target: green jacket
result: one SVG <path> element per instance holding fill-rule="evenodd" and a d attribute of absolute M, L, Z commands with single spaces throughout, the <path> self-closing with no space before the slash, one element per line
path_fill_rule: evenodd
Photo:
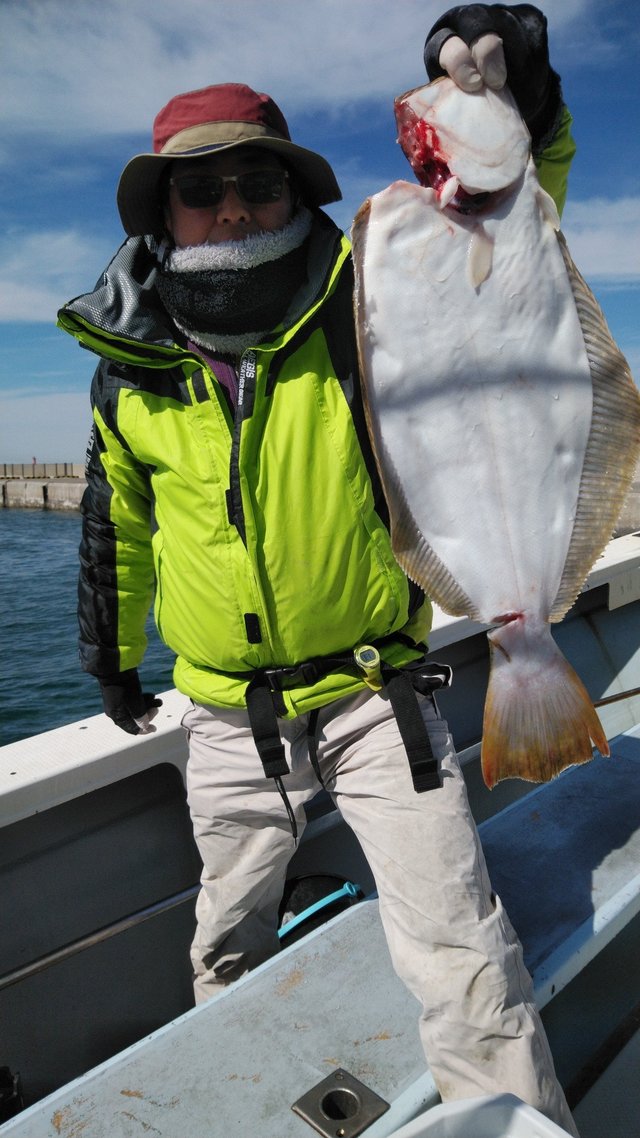
<path fill-rule="evenodd" d="M 154 289 L 156 246 L 142 237 L 126 241 L 92 293 L 74 300 L 59 312 L 59 324 L 102 357 L 91 388 L 95 429 L 87 463 L 79 601 L 82 667 L 98 676 L 139 666 L 145 653 L 145 620 L 155 595 L 155 616 L 160 635 L 177 656 L 174 684 L 195 701 L 242 708 L 249 677 L 259 668 L 295 665 L 315 657 L 338 654 L 394 634 L 382 650 L 383 658 L 396 665 L 419 655 L 406 642 L 424 643 L 431 623 L 431 605 L 398 567 L 391 550 L 387 511 L 368 441 L 359 386 L 352 303 L 352 272 L 348 241 L 325 215 L 318 211 L 310 245 L 307 294 L 303 314 L 243 355 L 240 377 L 241 396 L 235 421 L 212 369 L 180 341 Z M 339 668 L 310 686 L 303 684 L 283 693 L 283 713 L 292 716 L 363 688 L 364 679 L 355 666 Z M 542 182 L 561 205 L 572 148 L 568 112 L 540 172 Z"/>
<path fill-rule="evenodd" d="M 248 674 L 267 666 L 291 666 L 314 657 L 332 655 L 402 630 L 422 641 L 430 626 L 430 605 L 399 569 L 391 550 L 385 506 L 367 440 L 358 381 L 352 309 L 352 276 L 348 242 L 326 216 L 317 216 L 309 256 L 309 301 L 301 318 L 243 355 L 240 376 L 241 397 L 235 421 L 213 372 L 202 359 L 177 344 L 153 288 L 155 256 L 145 239 L 133 238 L 122 247 L 93 294 L 74 301 L 60 312 L 60 324 L 103 357 L 93 382 L 94 437 L 88 461 L 88 488 L 85 495 L 80 598 L 82 666 L 96 675 L 139 666 L 146 646 L 144 623 L 155 590 L 155 616 L 160 635 L 176 655 L 175 686 L 195 700 L 222 706 L 244 706 Z M 283 694 L 289 716 L 363 688 L 359 669 L 351 667 Z M 386 646 L 384 656 L 395 664 L 418 655 L 399 640 Z"/>

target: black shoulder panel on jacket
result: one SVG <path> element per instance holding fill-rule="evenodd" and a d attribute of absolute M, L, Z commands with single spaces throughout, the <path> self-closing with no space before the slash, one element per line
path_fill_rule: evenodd
<path fill-rule="evenodd" d="M 92 405 L 98 406 L 105 419 L 118 438 L 122 441 L 117 429 L 117 404 L 119 393 L 124 388 L 145 392 L 163 399 L 170 399 L 185 405 L 190 405 L 192 401 L 185 378 L 180 367 L 153 368 L 129 364 L 123 364 L 103 359 L 98 366 L 94 376 L 92 388 Z"/>
<path fill-rule="evenodd" d="M 93 291 L 73 300 L 63 309 L 75 314 L 94 327 L 106 331 L 110 336 L 167 346 L 173 345 L 175 333 L 155 287 L 157 260 L 154 252 L 142 237 L 128 239 L 119 249 L 99 279 Z"/>
<path fill-rule="evenodd" d="M 98 428 L 94 425 L 87 457 L 87 486 L 82 501 L 82 535 L 79 552 L 80 560 L 80 572 L 78 586 L 78 618 L 80 630 L 79 648 L 81 664 L 84 670 L 92 674 L 104 674 L 120 671 L 117 637 L 117 587 L 115 557 L 116 543 L 114 526 L 110 519 L 110 505 L 112 489 L 104 475 L 101 457 L 105 447 Z"/>

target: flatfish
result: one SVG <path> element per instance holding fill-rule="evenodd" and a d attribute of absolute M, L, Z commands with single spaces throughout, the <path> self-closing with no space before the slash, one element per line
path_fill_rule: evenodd
<path fill-rule="evenodd" d="M 396 99 L 399 140 L 421 184 L 398 181 L 366 201 L 354 221 L 355 304 L 367 423 L 390 509 L 393 552 L 404 570 L 449 614 L 466 615 L 490 626 L 491 668 L 484 712 L 482 766 L 488 787 L 509 776 L 544 782 L 567 766 L 609 752 L 605 733 L 582 682 L 554 643 L 549 624 L 563 618 L 613 532 L 640 453 L 640 395 L 596 301 L 568 254 L 553 201 L 541 188 L 531 156 L 529 135 L 509 91 L 465 94 L 447 77 Z"/>

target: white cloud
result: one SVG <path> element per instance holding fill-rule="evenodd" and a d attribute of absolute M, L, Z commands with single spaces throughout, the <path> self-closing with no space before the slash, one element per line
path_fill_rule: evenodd
<path fill-rule="evenodd" d="M 46 231 L 38 232 L 9 232 L 0 243 L 0 322 L 53 322 L 63 301 L 86 290 L 98 276 L 107 258 L 107 250 L 101 251 L 99 243 L 76 230 Z"/>
<path fill-rule="evenodd" d="M 246 0 L 235 6 L 224 0 L 110 0 L 98 5 L 78 0 L 41 4 L 25 0 L 2 7 L 3 38 L 13 46 L 4 64 L 3 83 L 10 96 L 5 110 L 9 124 L 31 131 L 73 135 L 147 132 L 158 107 L 176 92 L 219 81 L 242 80 L 269 89 L 277 99 L 301 109 L 337 106 L 347 99 L 371 96 L 394 89 L 396 76 L 415 75 L 421 82 L 421 51 L 424 35 L 442 7 L 434 0 L 403 0 L 401 19 L 396 6 L 377 0 L 319 0 L 311 5 L 294 0 Z M 416 26 L 419 50 L 406 28 Z"/>
<path fill-rule="evenodd" d="M 118 134 L 148 134 L 150 122 L 160 106 L 177 91 L 221 81 L 241 80 L 272 93 L 289 111 L 328 110 L 348 117 L 356 101 L 382 97 L 423 81 L 422 48 L 428 28 L 447 6 L 440 0 L 326 0 L 246 0 L 234 5 L 225 0 L 104 0 L 98 5 L 85 0 L 4 0 L 0 8 L 0 35 L 11 47 L 3 62 L 4 111 L 5 129 L 68 139 Z M 562 5 L 547 4 L 551 33 L 561 51 L 567 28 L 588 26 L 587 13 L 595 8 L 594 0 L 564 0 Z"/>
<path fill-rule="evenodd" d="M 574 260 L 583 275 L 588 278 L 623 284 L 640 283 L 640 198 L 627 197 L 622 199 L 596 198 L 580 202 L 569 202 L 563 217 L 563 230 Z"/>

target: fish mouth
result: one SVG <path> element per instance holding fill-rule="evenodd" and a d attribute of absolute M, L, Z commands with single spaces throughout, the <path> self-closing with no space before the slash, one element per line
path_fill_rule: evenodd
<path fill-rule="evenodd" d="M 399 143 L 421 185 L 434 191 L 441 209 L 450 208 L 461 214 L 467 215 L 480 213 L 496 195 L 488 191 L 473 193 L 465 189 L 451 170 L 441 149 L 437 134 L 432 124 L 418 116 L 410 106 L 399 102 L 396 108 L 396 114 L 399 131 Z"/>

